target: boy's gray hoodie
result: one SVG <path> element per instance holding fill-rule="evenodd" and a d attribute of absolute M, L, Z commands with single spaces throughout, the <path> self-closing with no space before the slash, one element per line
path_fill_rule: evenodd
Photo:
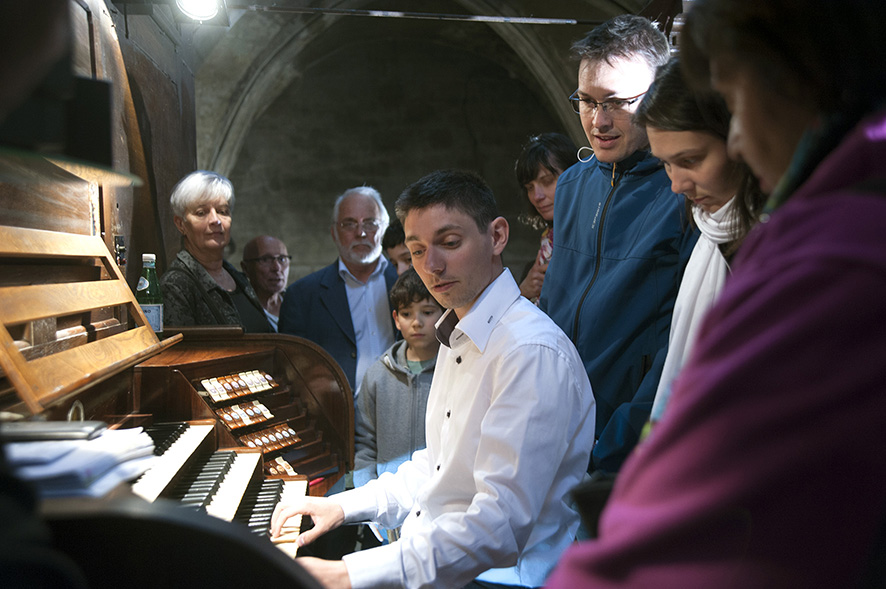
<path fill-rule="evenodd" d="M 387 471 L 393 472 L 416 451 L 426 446 L 425 431 L 425 416 L 428 397 L 435 365 L 435 359 L 416 376 L 408 370 L 406 357 L 407 341 L 401 340 L 396 342 L 383 354 L 381 358 L 367 369 L 356 402 L 355 433 L 355 461 L 354 484 L 359 486 Z"/>

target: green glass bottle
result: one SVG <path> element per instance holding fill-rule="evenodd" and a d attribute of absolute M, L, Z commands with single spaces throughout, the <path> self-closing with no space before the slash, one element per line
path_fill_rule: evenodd
<path fill-rule="evenodd" d="M 158 333 L 163 331 L 163 299 L 156 270 L 156 255 L 151 253 L 146 253 L 142 255 L 143 266 L 136 290 L 136 298 L 153 330 Z"/>

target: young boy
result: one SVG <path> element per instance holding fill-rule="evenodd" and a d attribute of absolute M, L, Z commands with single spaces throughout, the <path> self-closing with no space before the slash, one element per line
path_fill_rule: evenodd
<path fill-rule="evenodd" d="M 367 370 L 356 402 L 354 486 L 358 487 L 388 471 L 393 472 L 417 450 L 425 447 L 425 414 L 439 343 L 435 335 L 435 325 L 444 310 L 431 295 L 414 269 L 409 268 L 399 276 L 390 293 L 394 322 L 404 338 L 395 343 Z"/>

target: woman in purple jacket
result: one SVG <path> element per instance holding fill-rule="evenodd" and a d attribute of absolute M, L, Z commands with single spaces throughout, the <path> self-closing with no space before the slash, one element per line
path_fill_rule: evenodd
<path fill-rule="evenodd" d="M 746 237 L 721 296 L 703 323 L 694 350 L 675 383 L 665 417 L 625 463 L 601 521 L 599 539 L 572 547 L 549 580 L 549 587 L 829 587 L 882 586 L 886 569 L 886 224 L 886 3 L 881 0 L 849 0 L 838 6 L 824 0 L 696 0 L 680 37 L 681 58 L 697 82 L 709 83 L 724 96 L 733 116 L 728 141 L 731 156 L 746 161 L 770 196 L 767 216 Z"/>

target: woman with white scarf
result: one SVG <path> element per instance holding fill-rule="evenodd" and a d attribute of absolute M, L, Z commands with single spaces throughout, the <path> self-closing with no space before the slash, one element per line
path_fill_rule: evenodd
<path fill-rule="evenodd" d="M 702 319 L 722 289 L 729 272 L 729 261 L 740 245 L 743 238 L 758 219 L 765 199 L 749 169 L 745 165 L 729 160 L 726 141 L 730 119 L 729 112 L 719 95 L 700 95 L 690 91 L 682 78 L 678 58 L 673 58 L 659 70 L 635 115 L 635 122 L 646 127 L 651 152 L 663 162 L 674 192 L 684 196 L 693 222 L 701 234 L 687 264 L 674 307 L 667 355 L 649 421 L 653 424 L 661 418 L 667 403 L 673 381 L 690 355 Z"/>

